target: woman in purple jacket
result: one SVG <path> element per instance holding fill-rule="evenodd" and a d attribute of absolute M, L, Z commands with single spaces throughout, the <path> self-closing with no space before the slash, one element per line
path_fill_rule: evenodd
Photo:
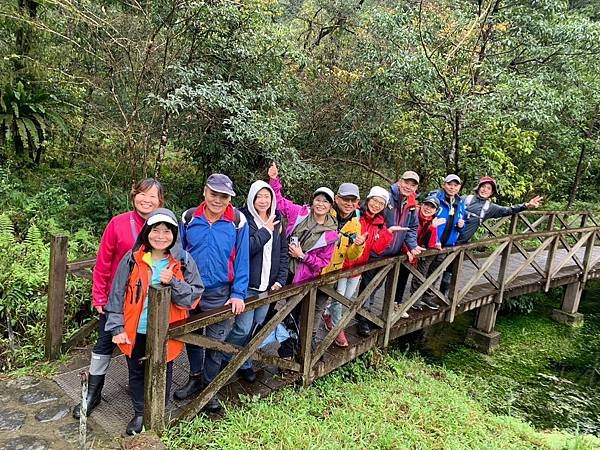
<path fill-rule="evenodd" d="M 289 265 L 288 284 L 298 284 L 316 278 L 329 263 L 333 254 L 338 237 L 336 219 L 330 214 L 334 199 L 334 194 L 328 187 L 320 187 L 314 192 L 311 205 L 297 205 L 282 195 L 282 185 L 278 175 L 278 169 L 274 162 L 268 170 L 269 184 L 275 193 L 278 212 L 288 220 L 286 232 L 289 244 Z M 294 347 L 292 341 L 288 340 L 283 342 L 279 350 L 279 356 L 284 357 L 292 357 L 294 353 Z M 299 305 L 291 312 L 291 318 L 297 326 L 300 310 Z"/>
<path fill-rule="evenodd" d="M 289 243 L 289 254 L 290 258 L 288 284 L 296 284 L 316 278 L 330 262 L 338 237 L 336 219 L 330 214 L 334 199 L 334 194 L 329 188 L 321 187 L 314 192 L 311 205 L 297 205 L 282 195 L 282 185 L 278 175 L 277 166 L 273 163 L 269 169 L 269 183 L 276 195 L 277 209 L 288 221 L 286 232 Z"/>

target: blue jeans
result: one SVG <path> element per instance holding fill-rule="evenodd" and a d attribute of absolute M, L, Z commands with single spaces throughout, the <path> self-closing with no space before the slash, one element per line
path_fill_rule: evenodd
<path fill-rule="evenodd" d="M 223 353 L 216 350 L 208 349 L 190 344 L 186 344 L 186 349 L 190 366 L 190 373 L 195 374 L 203 373 L 205 383 L 208 384 L 217 376 L 220 371 Z M 204 290 L 200 306 L 193 310 L 192 314 L 211 310 L 223 305 L 229 299 L 230 291 L 229 286 Z M 233 319 L 229 319 L 224 321 L 207 326 L 202 330 L 198 330 L 197 333 L 224 342 L 231 330 L 233 325 Z"/>
<path fill-rule="evenodd" d="M 267 304 L 253 310 L 245 312 L 235 317 L 234 324 L 226 340 L 226 342 L 242 347 L 246 345 L 249 341 L 251 332 L 257 325 L 261 325 L 264 321 L 269 307 L 269 305 Z M 247 369 L 252 368 L 252 361 L 250 357 L 241 365 L 241 369 Z M 248 297 L 260 294 L 261 292 L 254 289 L 248 288 Z M 232 354 L 223 354 L 223 360 L 229 362 L 232 358 Z"/>
<path fill-rule="evenodd" d="M 346 278 L 342 278 L 337 281 L 336 291 L 340 294 L 351 300 L 355 298 L 362 277 L 358 276 L 356 277 Z M 329 312 L 334 325 L 337 325 L 341 319 L 344 306 L 339 302 L 333 299 L 329 307 Z"/>

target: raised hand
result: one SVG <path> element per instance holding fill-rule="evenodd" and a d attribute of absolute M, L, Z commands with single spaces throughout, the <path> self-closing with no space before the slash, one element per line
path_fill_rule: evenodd
<path fill-rule="evenodd" d="M 543 198 L 542 196 L 536 196 L 526 203 L 526 207 L 529 208 L 538 208 L 542 202 Z"/>
<path fill-rule="evenodd" d="M 275 221 L 275 217 L 274 215 L 270 217 L 269 218 L 266 222 L 265 221 L 264 227 L 270 230 L 270 231 L 274 231 L 275 226 L 281 222 L 279 221 Z"/>
<path fill-rule="evenodd" d="M 444 218 L 436 218 L 432 220 L 432 225 L 437 228 L 439 226 L 446 223 L 446 219 Z"/>
<path fill-rule="evenodd" d="M 269 168 L 268 170 L 268 174 L 269 178 L 274 179 L 278 177 L 278 170 L 277 166 L 274 161 Z"/>
<path fill-rule="evenodd" d="M 365 233 L 358 236 L 354 239 L 354 244 L 359 245 L 363 245 L 365 242 L 368 236 L 368 232 L 365 232 Z"/>
<path fill-rule="evenodd" d="M 408 227 L 404 227 L 397 225 L 393 225 L 395 226 L 387 227 L 388 231 L 392 232 L 392 233 L 400 231 L 407 231 L 411 229 Z"/>
<path fill-rule="evenodd" d="M 171 283 L 173 276 L 173 268 L 175 263 L 172 263 L 170 266 L 164 269 L 160 272 L 159 278 L 161 283 L 166 285 L 171 284 Z"/>

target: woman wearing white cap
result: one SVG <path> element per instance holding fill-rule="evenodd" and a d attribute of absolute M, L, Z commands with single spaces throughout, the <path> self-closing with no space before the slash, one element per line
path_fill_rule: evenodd
<path fill-rule="evenodd" d="M 188 316 L 188 311 L 199 299 L 204 289 L 197 266 L 189 254 L 176 244 L 178 232 L 178 225 L 175 215 L 169 209 L 159 208 L 150 214 L 138 237 L 133 249 L 124 256 L 117 269 L 105 310 L 107 315 L 105 330 L 112 335 L 112 340 L 126 356 L 129 372 L 129 390 L 133 405 L 134 417 L 128 424 L 126 431 L 129 435 L 141 432 L 144 412 L 144 360 L 146 341 L 149 296 L 148 292 L 149 286 L 159 284 L 171 286 L 171 302 L 169 316 L 169 323 L 184 319 Z M 181 341 L 168 340 L 167 345 L 167 399 L 172 375 L 172 361 L 183 351 L 184 345 Z"/>
<path fill-rule="evenodd" d="M 360 218 L 361 230 L 362 235 L 366 237 L 364 245 L 364 250 L 361 256 L 354 260 L 348 260 L 344 262 L 344 269 L 362 265 L 368 262 L 372 255 L 380 255 L 386 250 L 392 241 L 393 237 L 392 232 L 400 230 L 398 226 L 387 228 L 384 213 L 386 207 L 389 201 L 389 192 L 385 189 L 376 185 L 371 189 L 361 210 Z M 346 289 L 345 293 L 347 297 L 355 296 L 362 276 L 360 274 L 348 279 L 346 283 L 343 283 Z M 333 317 L 336 323 L 340 318 Z M 340 283 L 338 283 L 338 291 L 339 293 Z"/>
<path fill-rule="evenodd" d="M 277 204 L 277 209 L 288 221 L 286 232 L 289 242 L 289 252 L 290 258 L 289 267 L 290 275 L 287 281 L 295 284 L 316 278 L 329 263 L 338 237 L 337 232 L 337 222 L 330 213 L 334 200 L 334 193 L 328 187 L 321 187 L 314 191 L 311 205 L 297 205 L 282 195 L 282 185 L 278 175 L 277 166 L 273 163 L 269 169 L 269 184 L 275 192 Z"/>
<path fill-rule="evenodd" d="M 315 190 L 313 194 L 311 205 L 297 205 L 282 195 L 282 185 L 278 175 L 278 169 L 274 162 L 268 169 L 269 184 L 275 193 L 277 205 L 277 211 L 287 218 L 288 222 L 286 233 L 289 243 L 289 268 L 288 283 L 296 284 L 313 279 L 320 275 L 323 269 L 327 267 L 331 260 L 338 237 L 336 219 L 330 214 L 334 201 L 335 196 L 332 190 L 326 187 L 321 187 Z M 294 353 L 294 349 L 290 342 L 285 341 L 279 351 L 280 357 L 291 357 Z M 291 315 L 297 324 L 300 308 L 296 307 Z"/>

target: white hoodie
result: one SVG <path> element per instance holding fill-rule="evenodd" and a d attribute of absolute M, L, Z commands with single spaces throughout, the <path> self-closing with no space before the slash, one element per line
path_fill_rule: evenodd
<path fill-rule="evenodd" d="M 263 188 L 268 189 L 271 194 L 272 199 L 269 218 L 274 217 L 276 209 L 276 198 L 273 189 L 265 182 L 261 180 L 258 180 L 251 185 L 247 198 L 247 207 L 254 219 L 254 221 L 258 229 L 265 227 L 265 222 L 261 219 L 254 206 L 254 202 L 257 194 Z M 272 237 L 264 246 L 262 250 L 262 257 L 261 280 L 260 285 L 258 290 L 262 292 L 266 290 L 269 286 L 269 281 L 272 261 L 271 260 L 273 240 Z M 273 232 L 267 228 L 268 233 L 272 236 Z"/>

